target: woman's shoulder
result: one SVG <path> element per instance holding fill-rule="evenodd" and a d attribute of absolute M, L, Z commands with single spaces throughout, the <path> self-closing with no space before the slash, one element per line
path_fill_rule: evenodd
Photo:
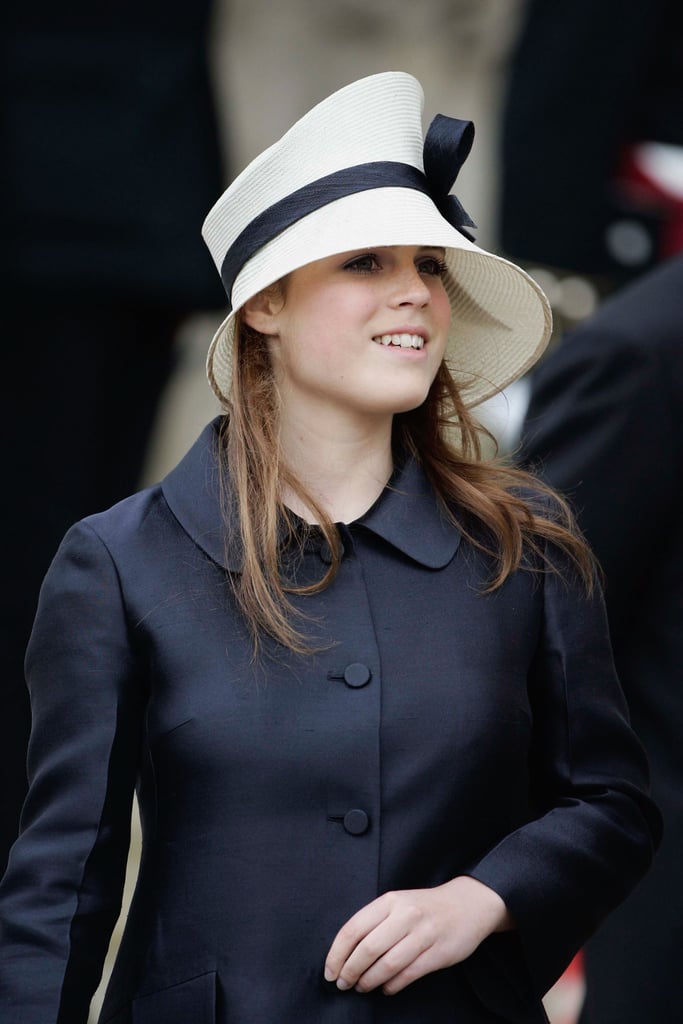
<path fill-rule="evenodd" d="M 199 437 L 178 462 L 162 479 L 132 494 L 105 510 L 89 516 L 82 521 L 83 526 L 95 532 L 107 545 L 120 546 L 130 545 L 136 539 L 146 539 L 155 547 L 170 540 L 172 534 L 180 527 L 197 541 L 201 535 L 218 528 L 221 518 L 216 449 L 216 438 L 220 420 L 215 420 L 204 428 Z"/>
<path fill-rule="evenodd" d="M 542 519 L 571 524 L 573 520 L 573 513 L 568 499 L 557 491 L 543 482 L 538 477 L 531 473 L 523 471 L 526 478 L 510 486 L 510 493 L 516 497 L 531 514 Z"/>
<path fill-rule="evenodd" d="M 581 533 L 569 500 L 532 473 L 501 460 L 472 466 L 463 495 L 466 500 L 460 507 L 451 505 L 452 515 L 463 524 L 465 536 L 478 548 L 488 553 L 495 568 L 493 588 L 499 585 L 516 569 L 533 570 L 534 575 L 550 571 L 564 577 L 578 576 L 590 591 L 595 579 L 594 559 Z"/>
<path fill-rule="evenodd" d="M 496 461 L 480 462 L 468 480 L 468 504 L 473 512 L 480 512 L 483 519 L 487 518 L 486 509 L 496 518 L 496 513 L 509 513 L 526 521 L 526 527 L 534 531 L 534 520 L 557 522 L 574 531 L 574 515 L 569 499 L 550 486 L 532 471 L 517 466 L 506 460 Z M 447 502 L 457 515 L 459 502 L 455 500 Z"/>
<path fill-rule="evenodd" d="M 130 495 L 106 509 L 90 515 L 82 519 L 74 526 L 94 532 L 106 543 L 125 542 L 142 530 L 151 517 L 158 523 L 159 517 L 163 517 L 165 504 L 161 484 L 156 483 Z"/>
<path fill-rule="evenodd" d="M 55 578 L 72 569 L 87 570 L 96 574 L 108 573 L 112 569 L 119 578 L 149 573 L 149 568 L 159 563 L 168 555 L 172 517 L 164 501 L 160 485 L 155 484 L 126 498 L 107 509 L 90 515 L 74 523 L 65 533 L 51 563 L 49 575 Z"/>

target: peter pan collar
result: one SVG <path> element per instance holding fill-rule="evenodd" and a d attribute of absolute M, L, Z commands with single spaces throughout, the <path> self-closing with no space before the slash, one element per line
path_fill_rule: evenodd
<path fill-rule="evenodd" d="M 408 458 L 402 467 L 398 468 L 377 501 L 354 525 L 369 530 L 421 565 L 435 569 L 443 568 L 454 556 L 460 541 L 460 532 L 446 516 L 422 467 L 412 458 Z"/>
<path fill-rule="evenodd" d="M 224 500 L 228 508 L 226 520 L 222 511 L 218 467 L 219 431 L 222 419 L 218 417 L 206 427 L 190 450 L 161 483 L 162 491 L 171 511 L 185 532 L 213 561 L 232 572 L 241 572 L 243 555 L 229 481 L 224 479 Z M 446 517 L 421 466 L 413 459 L 407 459 L 404 465 L 398 469 L 377 501 L 350 529 L 360 528 L 370 531 L 419 564 L 432 569 L 442 568 L 452 560 L 460 541 L 460 532 Z"/>

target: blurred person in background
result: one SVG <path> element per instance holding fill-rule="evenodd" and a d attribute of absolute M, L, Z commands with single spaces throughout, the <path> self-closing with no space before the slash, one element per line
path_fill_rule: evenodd
<path fill-rule="evenodd" d="M 174 338 L 180 324 L 192 312 L 217 308 L 223 299 L 196 226 L 224 179 L 206 53 L 211 0 L 119 0 L 103 3 L 70 0 L 68 4 L 11 5 L 2 42 L 3 139 L 2 258 L 4 344 L 2 386 L 5 486 L 2 516 L 4 582 L 1 601 L 2 713 L 0 717 L 0 776 L 3 782 L 0 821 L 0 876 L 17 829 L 19 810 L 26 789 L 25 766 L 29 711 L 23 672 L 23 659 L 41 581 L 65 528 L 86 514 L 108 506 L 137 488 L 159 399 L 174 364 Z"/>
<path fill-rule="evenodd" d="M 607 300 L 597 314 L 569 332 L 534 372 L 520 460 L 540 472 L 548 483 L 571 496 L 581 525 L 605 573 L 607 608 L 617 668 L 631 709 L 632 723 L 648 750 L 654 796 L 664 815 L 664 838 L 650 873 L 587 945 L 585 953 L 586 996 L 580 1024 L 640 1024 L 678 1019 L 680 1012 L 680 970 L 683 959 L 683 888 L 681 881 L 683 838 L 683 534 L 681 527 L 683 489 L 683 255 L 678 254 Z"/>
<path fill-rule="evenodd" d="M 580 318 L 582 309 L 592 310 L 599 298 L 623 285 L 683 248 L 683 6 L 679 0 L 580 0 L 560 4 L 555 0 L 527 0 L 510 56 L 502 109 L 502 184 L 499 207 L 501 245 L 505 252 L 525 265 L 583 277 L 597 293 L 593 301 L 568 302 L 566 321 Z M 561 298 L 556 303 L 550 295 L 555 314 L 563 314 Z"/>

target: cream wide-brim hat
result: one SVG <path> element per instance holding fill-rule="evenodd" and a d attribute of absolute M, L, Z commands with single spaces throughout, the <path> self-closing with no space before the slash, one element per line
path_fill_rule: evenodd
<path fill-rule="evenodd" d="M 252 161 L 227 189 L 207 215 L 201 232 L 226 286 L 231 310 L 216 332 L 208 351 L 207 374 L 212 388 L 226 408 L 230 403 L 235 315 L 252 296 L 303 265 L 346 251 L 396 245 L 444 247 L 447 270 L 443 280 L 453 310 L 446 359 L 469 408 L 496 394 L 527 371 L 544 351 L 551 333 L 551 308 L 542 290 L 523 270 L 506 260 L 480 248 L 442 216 L 428 193 L 395 182 L 392 169 L 404 165 L 423 173 L 422 87 L 413 76 L 398 71 L 366 77 L 334 93 L 302 117 L 281 139 Z M 352 179 L 357 168 L 388 168 L 387 183 L 333 198 L 317 198 L 327 182 L 340 176 Z M 287 226 L 277 227 L 284 207 Z M 324 203 L 310 211 L 311 199 Z"/>

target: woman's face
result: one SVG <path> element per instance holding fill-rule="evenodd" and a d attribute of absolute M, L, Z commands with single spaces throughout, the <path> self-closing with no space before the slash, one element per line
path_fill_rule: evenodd
<path fill-rule="evenodd" d="M 282 397 L 284 413 L 295 406 L 299 415 L 307 406 L 317 415 L 340 413 L 354 417 L 386 417 L 415 408 L 424 401 L 444 355 L 450 324 L 450 306 L 443 284 L 443 249 L 426 247 L 398 246 L 350 252 L 317 261 L 292 272 L 284 283 L 284 300 L 260 299 L 260 308 L 244 313 L 251 325 L 269 336 L 274 369 Z"/>

